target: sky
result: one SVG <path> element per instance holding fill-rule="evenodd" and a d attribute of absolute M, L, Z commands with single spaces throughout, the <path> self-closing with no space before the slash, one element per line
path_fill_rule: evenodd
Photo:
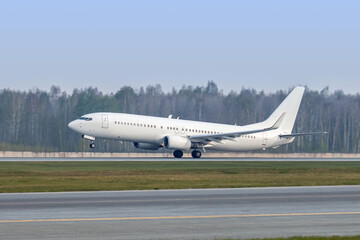
<path fill-rule="evenodd" d="M 27 90 L 36 88 L 48 91 L 52 85 L 59 86 L 64 91 L 70 93 L 76 88 L 96 87 L 104 93 L 116 92 L 125 85 L 137 88 L 160 83 L 164 91 L 169 91 L 173 88 L 180 89 L 183 85 L 204 86 L 212 79 L 224 92 L 235 91 L 239 92 L 242 88 L 253 88 L 259 91 L 272 92 L 289 89 L 297 85 L 304 85 L 313 90 L 321 90 L 328 86 L 331 92 L 340 89 L 347 93 L 354 94 L 360 92 L 360 1 L 305 0 L 299 1 L 278 0 L 266 1 L 195 0 L 167 1 L 152 0 L 112 1 L 70 0 L 52 1 L 2 0 L 0 4 L 0 89 Z"/>

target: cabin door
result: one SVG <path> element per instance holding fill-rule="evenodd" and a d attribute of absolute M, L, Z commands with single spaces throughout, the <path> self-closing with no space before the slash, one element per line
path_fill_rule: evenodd
<path fill-rule="evenodd" d="M 108 115 L 102 115 L 102 128 L 108 128 L 109 125 L 108 120 Z"/>

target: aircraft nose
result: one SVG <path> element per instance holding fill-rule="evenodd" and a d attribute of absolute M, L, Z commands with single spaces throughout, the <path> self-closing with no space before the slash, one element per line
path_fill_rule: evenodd
<path fill-rule="evenodd" d="M 69 128 L 73 130 L 75 129 L 75 121 L 71 121 L 68 125 Z"/>

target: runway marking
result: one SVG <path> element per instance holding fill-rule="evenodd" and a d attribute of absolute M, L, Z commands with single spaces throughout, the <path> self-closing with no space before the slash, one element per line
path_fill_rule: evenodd
<path fill-rule="evenodd" d="M 111 218 L 90 218 L 68 219 L 44 219 L 22 220 L 0 220 L 0 223 L 24 223 L 45 222 L 61 222 L 84 221 L 110 221 L 133 220 L 152 220 L 175 219 L 200 219 L 223 218 L 238 218 L 261 217 L 275 217 L 298 216 L 313 216 L 336 215 L 360 215 L 360 212 L 328 212 L 326 213 L 296 213 L 274 214 L 252 214 L 230 215 L 220 215 L 198 216 L 171 216 L 149 217 L 133 217 Z"/>

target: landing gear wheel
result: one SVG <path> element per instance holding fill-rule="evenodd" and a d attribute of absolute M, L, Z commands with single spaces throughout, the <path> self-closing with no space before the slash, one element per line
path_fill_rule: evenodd
<path fill-rule="evenodd" d="M 173 152 L 173 156 L 176 158 L 181 158 L 183 156 L 183 152 L 180 150 L 176 150 Z"/>
<path fill-rule="evenodd" d="M 91 149 L 95 148 L 95 143 L 93 142 L 89 145 L 91 147 L 89 148 L 93 148 Z"/>
<path fill-rule="evenodd" d="M 191 154 L 193 158 L 200 158 L 202 154 L 201 153 L 200 151 L 196 150 L 194 150 Z"/>

